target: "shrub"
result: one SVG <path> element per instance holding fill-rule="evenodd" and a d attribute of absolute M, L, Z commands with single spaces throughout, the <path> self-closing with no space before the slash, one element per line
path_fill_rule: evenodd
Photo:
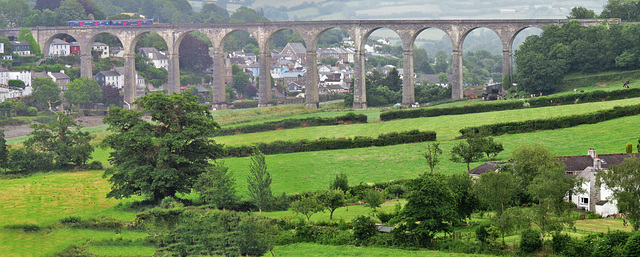
<path fill-rule="evenodd" d="M 488 230 L 490 226 L 486 224 L 484 224 L 482 225 L 477 227 L 475 231 L 475 233 L 477 240 L 483 243 L 483 244 L 486 243 L 488 238 L 489 238 L 489 234 Z"/>
<path fill-rule="evenodd" d="M 86 220 L 80 220 L 75 223 L 68 223 L 71 227 L 76 228 L 91 229 L 98 230 L 119 230 L 124 226 L 122 221 L 113 218 L 107 217 L 102 217 L 100 218 L 90 218 Z"/>
<path fill-rule="evenodd" d="M 626 153 L 631 154 L 633 151 L 633 144 L 630 142 L 629 141 L 626 145 Z"/>
<path fill-rule="evenodd" d="M 99 161 L 92 161 L 91 163 L 87 164 L 83 164 L 82 167 L 83 169 L 90 170 L 102 170 L 103 168 L 102 163 Z"/>
<path fill-rule="evenodd" d="M 25 116 L 37 116 L 37 111 L 38 111 L 36 107 L 28 107 L 25 113 L 24 112 Z"/>
<path fill-rule="evenodd" d="M 567 248 L 571 245 L 571 240 L 572 240 L 570 236 L 566 234 L 562 234 L 558 232 L 557 232 L 553 234 L 552 244 L 553 252 L 558 255 L 563 255 L 567 252 Z"/>
<path fill-rule="evenodd" d="M 159 206 L 162 208 L 170 209 L 174 208 L 183 207 L 184 205 L 182 202 L 175 198 L 170 196 L 163 198 Z"/>
<path fill-rule="evenodd" d="M 30 148 L 14 148 L 9 151 L 9 169 L 16 173 L 30 173 L 50 170 L 53 166 L 53 155 L 49 153 L 45 153 L 36 151 Z"/>
<path fill-rule="evenodd" d="M 381 221 L 382 224 L 387 223 L 392 219 L 397 216 L 397 213 L 391 212 L 387 213 L 383 211 L 379 211 L 376 213 L 376 217 Z"/>
<path fill-rule="evenodd" d="M 353 231 L 356 245 L 366 245 L 369 239 L 373 236 L 378 233 L 377 228 L 374 221 L 368 216 L 360 215 L 353 220 Z"/>
<path fill-rule="evenodd" d="M 631 234 L 628 232 L 621 231 L 615 230 L 617 231 L 611 231 L 604 235 L 602 239 L 597 245 L 592 255 L 594 257 L 620 256 L 622 256 L 623 248 Z"/>
<path fill-rule="evenodd" d="M 526 229 L 521 232 L 520 246 L 520 250 L 525 253 L 533 253 L 541 249 L 542 245 L 542 240 L 540 232 L 536 230 L 530 229 Z"/>
<path fill-rule="evenodd" d="M 635 256 L 640 256 L 640 232 L 635 232 L 634 234 L 630 236 L 625 245 L 623 249 L 623 252 L 624 256 L 628 257 Z"/>
<path fill-rule="evenodd" d="M 31 232 L 37 232 L 41 230 L 41 227 L 35 224 L 30 223 L 27 223 L 23 224 L 17 224 L 4 226 L 7 228 L 12 229 L 18 229 L 23 230 L 23 231 L 28 233 Z"/>
<path fill-rule="evenodd" d="M 81 222 L 81 217 L 77 216 L 69 216 L 60 220 L 60 223 L 63 224 L 73 224 Z"/>
<path fill-rule="evenodd" d="M 250 108 L 254 108 L 258 107 L 258 101 L 256 100 L 247 100 L 243 101 L 235 101 L 233 104 L 233 108 L 238 109 Z"/>

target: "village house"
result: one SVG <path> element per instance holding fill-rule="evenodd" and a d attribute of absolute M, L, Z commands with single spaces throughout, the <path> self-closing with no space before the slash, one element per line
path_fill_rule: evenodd
<path fill-rule="evenodd" d="M 30 56 L 31 54 L 31 48 L 30 44 L 24 41 L 11 41 L 11 43 L 13 47 L 13 52 L 19 55 L 20 56 Z"/>
<path fill-rule="evenodd" d="M 103 43 L 99 42 L 93 42 L 92 47 L 92 51 L 94 51 L 98 53 L 99 58 L 106 58 L 110 56 L 109 46 Z"/>
<path fill-rule="evenodd" d="M 565 164 L 565 174 L 568 176 L 573 176 L 583 181 L 580 186 L 582 192 L 576 192 L 567 196 L 568 200 L 576 204 L 578 210 L 594 212 L 603 217 L 618 213 L 616 202 L 612 197 L 612 190 L 602 183 L 598 186 L 597 179 L 598 172 L 607 172 L 607 168 L 620 163 L 627 158 L 632 157 L 639 157 L 640 154 L 608 154 L 598 155 L 593 148 L 588 150 L 587 155 L 575 156 L 565 156 L 555 157 L 555 159 Z M 490 162 L 481 165 L 469 171 L 469 175 L 477 179 L 483 173 L 497 171 L 501 166 L 507 164 L 504 162 Z"/>
<path fill-rule="evenodd" d="M 306 65 L 306 47 L 301 43 L 288 43 L 283 49 L 280 53 L 281 55 L 286 56 L 285 59 L 292 60 L 297 60 L 304 65 L 305 63 Z"/>
<path fill-rule="evenodd" d="M 163 68 L 167 70 L 168 70 L 168 57 L 158 51 L 156 48 L 152 47 L 143 47 L 139 49 L 139 54 L 150 59 L 149 63 L 153 65 L 156 68 Z"/>
<path fill-rule="evenodd" d="M 66 56 L 70 54 L 70 43 L 60 39 L 54 39 L 50 45 L 49 50 L 49 55 L 54 57 L 61 56 Z"/>
<path fill-rule="evenodd" d="M 80 44 L 77 42 L 70 42 L 70 54 L 77 54 L 79 55 L 81 51 L 80 50 Z"/>

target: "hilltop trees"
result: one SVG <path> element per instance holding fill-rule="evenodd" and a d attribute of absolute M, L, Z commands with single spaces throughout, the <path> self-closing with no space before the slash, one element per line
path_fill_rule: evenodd
<path fill-rule="evenodd" d="M 182 94 L 165 95 L 161 94 L 153 94 L 142 97 L 135 102 L 143 110 L 148 111 L 151 118 L 151 123 L 142 119 L 143 111 L 125 110 L 118 108 L 110 109 L 109 114 L 104 120 L 112 134 L 106 136 L 102 143 L 102 147 L 107 147 L 115 150 L 110 154 L 109 161 L 114 167 L 104 173 L 112 184 L 112 190 L 106 195 L 117 199 L 129 197 L 133 195 L 143 195 L 157 201 L 180 192 L 186 193 L 190 192 L 199 175 L 212 165 L 207 161 L 220 157 L 223 149 L 211 138 L 219 126 L 213 119 L 206 106 L 195 103 L 196 97 L 187 92 Z"/>

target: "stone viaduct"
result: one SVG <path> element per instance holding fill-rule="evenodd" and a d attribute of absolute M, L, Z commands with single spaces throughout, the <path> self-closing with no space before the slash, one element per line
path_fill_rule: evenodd
<path fill-rule="evenodd" d="M 382 28 L 390 29 L 397 33 L 402 40 L 403 54 L 403 91 L 402 104 L 406 106 L 415 102 L 413 74 L 413 44 L 420 32 L 430 28 L 440 29 L 449 36 L 453 47 L 452 56 L 453 75 L 452 84 L 452 99 L 459 99 L 463 98 L 462 48 L 465 37 L 474 29 L 484 27 L 492 30 L 498 35 L 502 43 L 503 53 L 503 73 L 512 76 L 512 44 L 517 34 L 527 28 L 541 28 L 547 25 L 561 25 L 570 21 L 566 19 L 525 19 L 497 20 L 345 20 L 323 21 L 301 21 L 250 23 L 166 24 L 139 26 L 62 27 L 36 27 L 31 30 L 44 55 L 48 56 L 49 46 L 54 38 L 62 34 L 70 35 L 79 42 L 81 51 L 81 76 L 92 77 L 91 46 L 96 37 L 104 33 L 112 34 L 120 40 L 124 49 L 125 81 L 124 98 L 127 103 L 132 103 L 135 98 L 135 44 L 145 34 L 151 32 L 159 34 L 167 43 L 169 64 L 168 73 L 168 93 L 178 92 L 180 82 L 179 59 L 179 46 L 184 36 L 193 31 L 197 31 L 207 36 L 213 44 L 212 56 L 214 67 L 212 108 L 226 108 L 225 89 L 224 55 L 223 49 L 226 38 L 236 31 L 247 31 L 259 42 L 259 106 L 264 106 L 271 101 L 270 68 L 270 43 L 275 34 L 281 30 L 290 29 L 297 33 L 304 39 L 307 50 L 307 71 L 306 108 L 316 108 L 318 101 L 318 88 L 310 85 L 318 85 L 317 62 L 317 43 L 323 32 L 333 28 L 338 28 L 347 32 L 355 42 L 354 109 L 366 109 L 365 62 L 364 46 L 369 35 L 376 30 Z M 606 22 L 619 22 L 619 20 L 578 20 L 584 26 L 602 24 Z M 9 35 L 19 35 L 19 29 L 1 29 L 0 34 Z"/>

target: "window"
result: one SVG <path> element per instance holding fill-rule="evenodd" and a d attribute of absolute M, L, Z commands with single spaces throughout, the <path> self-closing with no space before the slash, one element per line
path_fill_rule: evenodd
<path fill-rule="evenodd" d="M 585 197 L 581 198 L 580 199 L 580 203 L 583 204 L 588 204 L 589 202 L 589 198 L 583 198 Z"/>

